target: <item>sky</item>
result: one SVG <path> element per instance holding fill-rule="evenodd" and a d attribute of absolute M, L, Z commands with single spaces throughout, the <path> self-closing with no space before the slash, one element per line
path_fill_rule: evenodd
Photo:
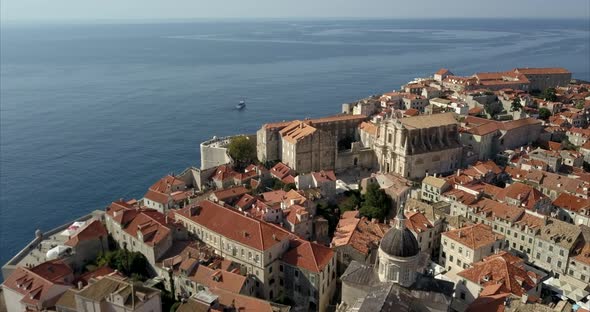
<path fill-rule="evenodd" d="M 391 0 L 0 0 L 0 18 L 2 22 L 23 21 L 84 21 L 107 20 L 145 20 L 168 19 L 229 18 L 444 18 L 504 17 L 509 18 L 586 18 L 590 20 L 590 1 L 586 0 L 413 0 L 406 1 Z"/>

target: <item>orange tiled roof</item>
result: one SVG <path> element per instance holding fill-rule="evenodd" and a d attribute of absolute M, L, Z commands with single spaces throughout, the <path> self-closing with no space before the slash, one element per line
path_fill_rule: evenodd
<path fill-rule="evenodd" d="M 98 220 L 94 220 L 87 224 L 66 242 L 65 244 L 69 246 L 76 246 L 82 241 L 97 239 L 101 237 L 106 240 L 108 234 L 106 229 L 104 225 Z"/>
<path fill-rule="evenodd" d="M 528 68 L 515 68 L 514 71 L 517 72 L 527 75 L 538 75 L 557 74 L 565 74 L 572 73 L 567 70 L 568 69 L 562 68 L 530 68 L 526 67 Z"/>
<path fill-rule="evenodd" d="M 3 287 L 23 295 L 22 302 L 26 304 L 40 306 L 43 310 L 52 306 L 60 295 L 69 288 L 64 281 L 63 278 L 68 275 L 72 276 L 72 270 L 66 265 L 62 263 L 52 262 L 47 262 L 31 269 L 21 267 L 17 267 L 13 273 L 3 282 Z"/>
<path fill-rule="evenodd" d="M 239 212 L 219 205 L 207 200 L 205 200 L 196 205 L 183 208 L 179 210 L 175 210 L 175 214 L 180 217 L 188 219 L 212 231 L 228 238 L 246 245 L 258 250 L 266 250 L 279 243 L 283 240 L 293 235 L 281 228 L 263 221 L 247 216 Z"/>
<path fill-rule="evenodd" d="M 536 189 L 528 185 L 518 182 L 516 182 L 506 187 L 503 191 L 498 194 L 497 199 L 502 201 L 508 198 L 516 200 L 523 204 L 527 209 L 532 209 L 536 203 L 540 200 L 547 198 L 546 196 Z"/>
<path fill-rule="evenodd" d="M 493 243 L 504 238 L 504 236 L 493 232 L 491 227 L 484 224 L 480 223 L 478 224 L 472 225 L 457 229 L 448 231 L 443 233 L 443 235 L 468 247 L 472 249 L 476 249 Z"/>
<path fill-rule="evenodd" d="M 165 215 L 155 210 L 149 209 L 138 209 L 136 216 L 131 221 L 124 229 L 128 234 L 151 246 L 155 246 L 171 235 L 172 224 L 167 221 Z M 142 233 L 142 238 L 141 240 L 138 233 Z"/>
<path fill-rule="evenodd" d="M 368 122 L 363 122 L 357 127 L 362 131 L 364 131 L 370 134 L 371 135 L 377 135 L 377 132 L 378 130 L 376 125 L 372 123 Z"/>
<path fill-rule="evenodd" d="M 291 168 L 285 164 L 281 162 L 278 163 L 270 169 L 270 174 L 279 179 L 282 179 L 288 175 L 292 172 Z"/>
<path fill-rule="evenodd" d="M 317 131 L 317 129 L 307 123 L 302 121 L 296 120 L 281 130 L 280 129 L 280 134 L 284 139 L 290 143 L 294 144 L 310 135 L 311 135 Z"/>
<path fill-rule="evenodd" d="M 519 207 L 513 206 L 495 201 L 490 199 L 485 198 L 472 205 L 476 212 L 485 214 L 489 219 L 499 218 L 506 221 L 514 222 L 524 213 L 524 209 Z"/>
<path fill-rule="evenodd" d="M 226 271 L 219 269 L 212 269 L 204 265 L 199 265 L 193 276 L 189 276 L 189 279 L 202 285 L 204 285 L 209 288 L 216 288 L 226 290 L 235 293 L 240 293 L 246 281 L 246 277 L 238 274 Z"/>
<path fill-rule="evenodd" d="M 581 209 L 586 209 L 586 211 L 590 211 L 590 199 L 585 199 L 566 193 L 561 193 L 553 202 L 554 206 L 569 210 L 575 212 L 580 212 Z"/>
<path fill-rule="evenodd" d="M 442 68 L 438 70 L 435 74 L 436 75 L 444 75 L 450 73 L 450 71 L 449 70 L 445 68 Z"/>
<path fill-rule="evenodd" d="M 336 181 L 336 177 L 334 171 L 330 170 L 326 170 L 326 171 L 323 170 L 319 172 L 312 172 L 311 174 L 315 180 L 319 183 L 332 181 Z"/>
<path fill-rule="evenodd" d="M 157 192 L 152 190 L 148 190 L 148 191 L 144 196 L 144 198 L 146 198 L 152 201 L 163 204 L 167 204 L 168 202 L 171 198 L 168 194 Z"/>
<path fill-rule="evenodd" d="M 344 213 L 338 224 L 332 240 L 332 246 L 335 247 L 349 245 L 356 250 L 363 254 L 368 254 L 371 246 L 377 246 L 389 228 L 388 225 L 381 223 L 374 223 L 364 217 L 360 219 L 358 217 L 358 211 L 350 211 Z"/>
<path fill-rule="evenodd" d="M 172 186 L 186 186 L 185 182 L 176 178 L 176 177 L 169 175 L 167 175 L 155 183 L 149 188 L 150 190 L 162 193 L 168 193 L 172 192 Z"/>
<path fill-rule="evenodd" d="M 324 267 L 331 261 L 334 256 L 334 252 L 330 248 L 314 243 L 296 238 L 291 240 L 291 245 L 289 250 L 283 255 L 282 259 L 287 263 L 294 266 L 305 269 L 305 270 L 316 273 L 323 271 Z"/>
<path fill-rule="evenodd" d="M 431 223 L 422 212 L 405 212 L 406 219 L 405 224 L 411 231 L 415 233 L 419 233 L 427 231 L 433 227 Z"/>
<path fill-rule="evenodd" d="M 243 186 L 236 186 L 229 188 L 215 191 L 213 194 L 219 200 L 223 201 L 231 198 L 240 197 L 249 192 L 248 189 Z"/>
<path fill-rule="evenodd" d="M 538 282 L 538 276 L 534 273 L 525 269 L 523 260 L 504 251 L 485 258 L 481 261 L 473 264 L 473 267 L 469 268 L 458 273 L 458 275 L 484 287 L 492 286 L 497 289 L 490 294 L 494 294 L 498 292 L 509 292 L 517 296 L 521 296 L 525 294 L 531 289 L 535 288 Z"/>

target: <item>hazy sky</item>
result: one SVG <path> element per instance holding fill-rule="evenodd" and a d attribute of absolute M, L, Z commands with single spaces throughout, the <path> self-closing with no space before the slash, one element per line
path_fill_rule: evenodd
<path fill-rule="evenodd" d="M 141 19 L 206 18 L 283 18 L 287 17 L 306 18 L 328 17 L 335 18 L 343 17 L 378 18 L 388 17 L 402 18 L 489 17 L 519 17 L 590 18 L 590 0 L 409 0 L 405 1 L 391 0 L 0 0 L 0 15 L 2 21 L 51 20 Z"/>

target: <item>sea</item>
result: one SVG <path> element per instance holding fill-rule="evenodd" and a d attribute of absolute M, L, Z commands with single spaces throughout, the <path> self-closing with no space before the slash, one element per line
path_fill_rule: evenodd
<path fill-rule="evenodd" d="M 590 80 L 590 22 L 586 20 L 484 19 L 438 19 L 434 20 L 214 20 L 27 24 L 1 24 L 0 32 L 0 263 L 4 263 L 34 238 L 35 229 L 48 230 L 97 209 L 103 209 L 112 201 L 121 198 L 141 198 L 151 184 L 168 173 L 178 173 L 187 167 L 200 165 L 199 143 L 215 136 L 255 132 L 263 123 L 335 114 L 341 111 L 341 104 L 372 95 L 394 90 L 413 78 L 431 75 L 443 66 L 458 75 L 469 75 L 475 72 L 507 70 L 516 67 L 567 67 L 575 78 Z M 234 107 L 243 98 L 248 108 L 238 111 Z"/>

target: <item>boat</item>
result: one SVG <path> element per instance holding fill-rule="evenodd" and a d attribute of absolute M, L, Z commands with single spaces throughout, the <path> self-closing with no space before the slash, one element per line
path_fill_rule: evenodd
<path fill-rule="evenodd" d="M 245 100 L 241 100 L 235 107 L 236 109 L 240 110 L 244 108 L 245 108 L 246 105 Z"/>

